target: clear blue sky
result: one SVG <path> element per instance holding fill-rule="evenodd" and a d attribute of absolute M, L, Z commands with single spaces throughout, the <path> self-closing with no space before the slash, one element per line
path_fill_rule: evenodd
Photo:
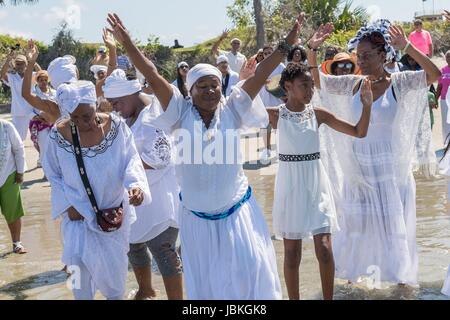
<path fill-rule="evenodd" d="M 174 39 L 178 39 L 182 45 L 189 46 L 213 37 L 221 33 L 224 28 L 233 26 L 226 15 L 226 6 L 232 4 L 233 0 L 90 0 L 40 0 L 38 4 L 14 7 L 8 4 L 4 7 L 0 7 L 0 34 L 6 34 L 19 35 L 49 43 L 60 22 L 66 17 L 73 26 L 75 36 L 85 42 L 101 42 L 101 28 L 106 25 L 105 17 L 108 12 L 117 12 L 131 32 L 133 36 L 145 42 L 150 34 L 159 36 L 163 44 L 172 45 Z M 428 0 L 424 3 L 420 0 L 354 0 L 354 5 L 363 5 L 376 15 L 397 21 L 410 21 L 416 11 L 422 10 L 423 3 L 426 10 L 431 10 L 433 1 Z M 434 0 L 436 9 L 450 8 L 450 0 Z"/>

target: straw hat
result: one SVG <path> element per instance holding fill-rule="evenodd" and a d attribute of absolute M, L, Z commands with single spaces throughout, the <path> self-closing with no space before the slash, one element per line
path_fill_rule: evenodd
<path fill-rule="evenodd" d="M 353 70 L 352 74 L 357 74 L 361 73 L 357 65 L 356 60 L 354 56 L 344 52 L 339 52 L 341 53 L 336 54 L 334 58 L 332 60 L 328 60 L 324 62 L 323 62 L 321 67 L 324 74 L 327 74 L 332 75 L 332 66 L 336 63 L 347 61 L 351 62 L 354 66 L 354 70 Z"/>

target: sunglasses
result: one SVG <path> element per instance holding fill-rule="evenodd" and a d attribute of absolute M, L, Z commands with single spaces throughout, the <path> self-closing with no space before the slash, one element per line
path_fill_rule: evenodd
<path fill-rule="evenodd" d="M 337 68 L 347 69 L 351 69 L 353 66 L 353 64 L 351 63 L 337 63 Z"/>
<path fill-rule="evenodd" d="M 189 66 L 184 65 L 179 68 L 181 69 L 189 69 Z"/>

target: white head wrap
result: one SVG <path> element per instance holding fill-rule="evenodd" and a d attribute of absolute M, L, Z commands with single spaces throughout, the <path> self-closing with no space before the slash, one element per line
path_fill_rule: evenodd
<path fill-rule="evenodd" d="M 141 91 L 142 88 L 140 82 L 137 80 L 127 80 L 125 72 L 121 69 L 115 69 L 111 74 L 111 75 L 106 78 L 105 83 L 103 87 L 104 97 L 107 98 L 118 98 L 127 96 L 135 93 Z"/>
<path fill-rule="evenodd" d="M 77 107 L 81 104 L 95 104 L 97 100 L 96 95 L 95 86 L 92 82 L 88 81 L 79 81 L 71 83 L 64 83 L 59 86 L 57 90 L 56 96 L 57 102 L 60 108 L 64 111 L 68 113 L 73 113 Z"/>
<path fill-rule="evenodd" d="M 217 65 L 223 62 L 227 62 L 227 63 L 229 62 L 228 58 L 224 55 L 221 55 L 217 57 L 216 62 Z"/>
<path fill-rule="evenodd" d="M 241 43 L 241 40 L 238 38 L 233 38 L 230 42 L 231 44 L 236 41 L 239 41 L 237 42 Z"/>
<path fill-rule="evenodd" d="M 90 67 L 90 71 L 93 72 L 95 79 L 98 79 L 98 72 L 102 71 L 106 73 L 107 71 L 107 67 L 103 65 L 93 65 Z"/>
<path fill-rule="evenodd" d="M 191 68 L 187 75 L 186 83 L 188 91 L 189 92 L 190 92 L 194 84 L 201 78 L 205 76 L 214 76 L 218 78 L 220 82 L 222 78 L 222 74 L 219 69 L 209 64 L 198 64 Z"/>
<path fill-rule="evenodd" d="M 75 65 L 76 60 L 74 56 L 69 55 L 65 55 L 65 56 L 54 59 L 49 65 L 47 70 L 51 79 L 53 87 L 57 89 L 62 83 L 70 83 L 78 81 L 77 68 Z"/>

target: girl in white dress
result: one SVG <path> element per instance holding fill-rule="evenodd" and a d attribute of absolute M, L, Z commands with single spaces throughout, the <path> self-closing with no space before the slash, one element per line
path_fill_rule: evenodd
<path fill-rule="evenodd" d="M 362 73 L 371 80 L 374 100 L 368 133 L 364 139 L 355 139 L 324 130 L 322 140 L 327 152 L 324 163 L 333 185 L 338 212 L 340 230 L 333 239 L 337 277 L 355 282 L 364 276 L 370 286 L 380 287 L 382 281 L 404 284 L 416 285 L 418 265 L 415 231 L 416 227 L 415 184 L 412 170 L 416 168 L 431 175 L 436 167 L 436 159 L 432 150 L 430 122 L 427 100 L 427 86 L 439 78 L 440 72 L 433 62 L 410 44 L 401 28 L 392 25 L 386 20 L 379 20 L 360 29 L 355 38 L 349 42 L 349 50 L 357 49 L 357 63 Z M 362 77 L 349 75 L 343 76 L 328 76 L 317 73 L 315 80 L 320 89 L 321 105 L 349 121 L 357 119 L 362 112 L 359 93 Z M 400 49 L 412 55 L 425 71 L 414 72 L 410 71 L 390 74 L 384 70 L 384 63 L 395 55 L 395 49 Z M 312 39 L 309 46 L 316 50 L 322 42 Z M 316 63 L 316 53 L 312 51 L 308 60 L 312 63 Z"/>
<path fill-rule="evenodd" d="M 187 77 L 187 86 L 192 98 L 186 100 L 180 92 L 159 75 L 155 66 L 140 53 L 131 40 L 130 36 L 117 15 L 109 15 L 108 20 L 113 28 L 115 38 L 123 44 L 134 63 L 150 83 L 164 111 L 157 121 L 161 127 L 173 133 L 178 141 L 182 140 L 181 149 L 177 145 L 178 151 L 176 168 L 181 190 L 180 228 L 183 268 L 188 299 L 231 299 L 244 300 L 281 298 L 281 288 L 277 270 L 275 253 L 266 222 L 249 186 L 240 161 L 239 130 L 267 126 L 268 116 L 262 103 L 252 103 L 269 76 L 289 52 L 289 47 L 297 39 L 303 15 L 299 16 L 292 30 L 275 52 L 258 66 L 254 75 L 236 87 L 226 100 L 221 96 L 221 72 L 211 65 L 199 64 L 190 70 Z"/>
<path fill-rule="evenodd" d="M 358 123 L 353 125 L 336 117 L 326 110 L 319 108 L 313 108 L 310 103 L 314 90 L 312 77 L 307 66 L 291 63 L 282 73 L 280 84 L 287 94 L 287 101 L 285 105 L 268 109 L 273 119 L 272 123 L 277 123 L 279 152 L 279 166 L 276 179 L 273 212 L 273 225 L 275 234 L 281 235 L 284 239 L 284 275 L 290 299 L 299 299 L 299 269 L 302 247 L 302 240 L 313 236 L 316 254 L 319 263 L 323 294 L 324 299 L 332 299 L 333 295 L 334 271 L 334 262 L 331 245 L 331 233 L 337 226 L 335 207 L 331 185 L 320 158 L 319 125 L 324 124 L 335 130 L 351 136 L 362 138 L 366 135 L 369 123 L 372 98 L 369 80 L 364 81 L 361 96 L 363 112 Z"/>

